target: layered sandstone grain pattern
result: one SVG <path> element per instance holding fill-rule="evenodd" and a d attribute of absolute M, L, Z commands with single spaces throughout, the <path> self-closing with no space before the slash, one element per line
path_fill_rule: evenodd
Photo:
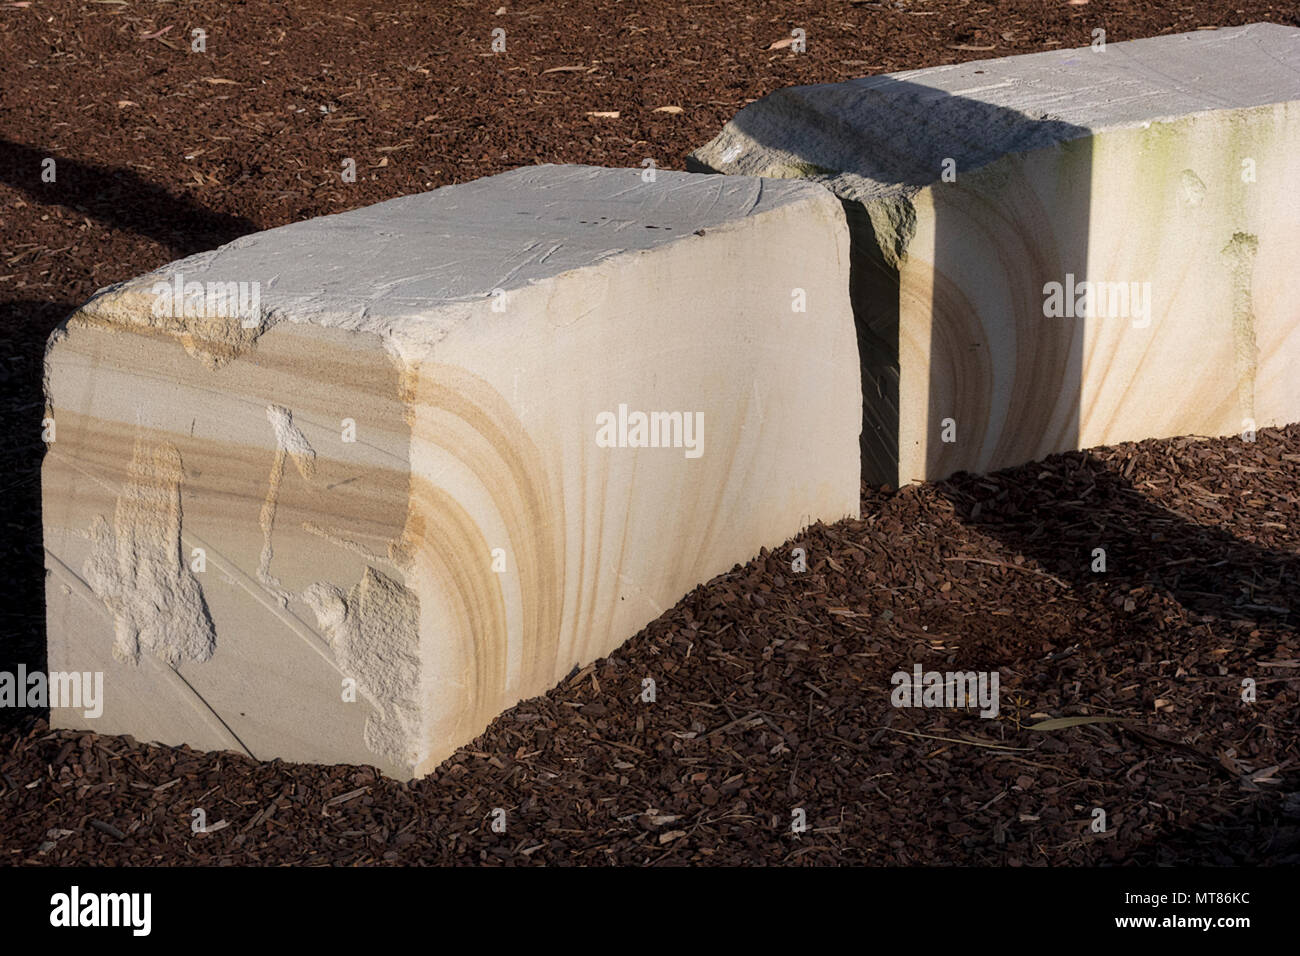
<path fill-rule="evenodd" d="M 853 293 L 863 365 L 865 478 L 891 482 L 941 478 L 960 470 L 987 472 L 1067 449 L 1190 433 L 1226 435 L 1300 419 L 1300 378 L 1290 369 L 1300 348 L 1300 29 L 1257 25 L 938 67 L 835 84 L 782 90 L 748 106 L 691 159 L 690 169 L 818 181 L 844 200 L 853 235 Z"/>
<path fill-rule="evenodd" d="M 56 430 L 43 470 L 50 670 L 105 672 L 103 717 L 55 708 L 54 725 L 301 761 L 371 763 L 398 777 L 424 774 L 518 700 L 546 691 L 575 667 L 609 653 L 695 586 L 795 534 L 803 523 L 857 513 L 861 392 L 848 293 L 848 233 L 838 201 L 812 184 L 659 172 L 540 166 L 253 235 L 99 293 L 52 336 L 47 357 L 47 410 Z"/>

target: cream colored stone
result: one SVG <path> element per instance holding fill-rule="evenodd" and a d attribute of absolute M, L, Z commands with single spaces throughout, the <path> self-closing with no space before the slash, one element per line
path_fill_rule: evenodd
<path fill-rule="evenodd" d="M 517 701 L 547 691 L 575 667 L 608 654 L 697 585 L 794 535 L 805 522 L 857 514 L 860 389 L 848 297 L 848 233 L 838 201 L 815 185 L 657 172 L 540 166 L 247 237 L 100 293 L 51 337 L 46 390 L 57 433 L 43 470 L 50 670 L 104 671 L 104 715 L 54 709 L 53 724 L 297 761 L 374 763 L 393 776 L 423 775 Z M 159 314 L 178 277 L 204 291 L 205 316 Z M 606 447 L 635 429 L 637 412 L 653 413 L 668 447 Z M 245 282 L 243 306 L 217 316 L 220 293 L 237 297 Z"/>
<path fill-rule="evenodd" d="M 1300 378 L 1290 371 L 1300 345 L 1300 103 L 1300 29 L 1255 25 L 924 69 L 837 84 L 785 89 L 746 107 L 692 161 L 693 169 L 817 180 L 843 199 L 853 232 L 854 293 L 864 378 L 863 468 L 869 481 L 909 482 L 1012 466 L 1060 451 L 1180 434 L 1250 435 L 1250 429 L 1300 420 Z M 1054 304 L 1078 306 L 1080 284 L 1089 283 L 1086 315 Z"/>

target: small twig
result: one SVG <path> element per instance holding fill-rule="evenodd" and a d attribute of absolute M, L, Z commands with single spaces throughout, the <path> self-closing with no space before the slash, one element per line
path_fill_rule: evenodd
<path fill-rule="evenodd" d="M 1007 751 L 1026 752 L 1031 751 L 1035 748 L 1017 748 L 956 738 L 951 738 L 886 727 L 882 727 L 878 729 L 894 733 L 952 743 L 962 744 L 990 749 Z"/>
<path fill-rule="evenodd" d="M 706 737 L 725 732 L 735 726 L 763 716 L 761 711 L 754 711 L 745 716 L 731 721 L 703 735 Z"/>
<path fill-rule="evenodd" d="M 1011 563 L 975 557 L 957 556 L 944 558 L 945 561 L 961 561 L 973 563 L 978 563 L 1038 574 L 1045 577 L 1064 588 L 1071 587 L 1068 583 L 1053 575 L 1040 569 Z"/>

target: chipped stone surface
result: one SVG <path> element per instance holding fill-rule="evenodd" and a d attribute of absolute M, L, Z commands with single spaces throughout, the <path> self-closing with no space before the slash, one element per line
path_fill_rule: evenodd
<path fill-rule="evenodd" d="M 575 667 L 607 654 L 698 584 L 795 534 L 802 523 L 857 513 L 860 392 L 848 295 L 848 233 L 838 201 L 811 184 L 657 172 L 540 166 L 258 234 L 100 292 L 50 339 L 46 395 L 59 432 L 43 470 L 50 667 L 105 671 L 105 716 L 94 722 L 56 710 L 54 724 L 294 760 L 371 763 L 398 777 L 424 774 L 518 700 L 546 691 Z M 117 562 L 105 586 L 107 516 L 165 463 L 178 506 L 136 537 L 173 541 L 176 561 L 142 575 Z M 211 616 L 213 653 L 143 653 L 135 668 L 113 660 L 115 618 L 123 615 L 150 652 L 195 597 L 162 573 L 182 568 Z M 689 420 L 692 448 L 648 437 Z M 250 307 L 192 314 L 225 291 Z"/>
<path fill-rule="evenodd" d="M 854 296 L 864 380 L 863 460 L 867 479 L 889 483 L 941 478 L 960 470 L 985 472 L 1075 448 L 1191 433 L 1224 435 L 1300 419 L 1300 380 L 1287 371 L 1300 339 L 1294 305 L 1300 298 L 1300 194 L 1292 187 L 1300 173 L 1300 29 L 1270 24 L 1254 25 L 959 64 L 778 91 L 744 108 L 715 139 L 694 153 L 687 168 L 817 181 L 843 199 L 853 232 Z M 1047 283 L 1150 287 L 1150 316 L 1044 315 Z"/>
<path fill-rule="evenodd" d="M 419 633 L 419 602 L 414 592 L 372 567 L 367 567 L 361 580 L 345 595 L 336 587 L 318 582 L 305 591 L 302 599 L 314 611 L 319 626 L 327 638 L 343 671 L 356 676 L 359 691 L 374 705 L 374 712 L 368 717 L 364 735 L 367 748 L 400 763 L 415 765 L 421 757 L 415 745 L 420 738 L 421 724 Z"/>
<path fill-rule="evenodd" d="M 152 446 L 137 440 L 127 472 L 126 481 L 115 505 L 112 528 L 102 515 L 97 515 L 90 530 L 92 549 L 83 569 L 88 585 L 113 613 L 115 634 L 113 656 L 121 662 L 137 664 L 142 647 L 172 667 L 182 661 L 207 661 L 212 655 L 216 638 L 199 584 L 183 558 L 180 542 L 182 466 L 179 452 L 170 442 Z"/>

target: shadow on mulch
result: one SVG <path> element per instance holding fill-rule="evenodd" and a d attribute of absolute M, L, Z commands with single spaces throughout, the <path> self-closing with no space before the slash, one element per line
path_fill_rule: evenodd
<path fill-rule="evenodd" d="M 1296 630 L 1291 611 L 1300 601 L 1300 558 L 1293 552 L 1263 547 L 1166 506 L 1129 480 L 1139 456 L 1109 460 L 1084 450 L 982 476 L 962 472 L 934 485 L 962 522 L 1084 594 L 1092 593 L 1096 602 L 1131 610 L 1134 604 L 1161 595 L 1204 621 L 1216 620 L 1232 627 L 1291 634 Z M 1160 833 L 1158 838 L 1130 850 L 1126 864 L 1174 866 L 1192 861 L 1227 866 L 1300 864 L 1300 799 L 1295 794 L 1249 802 L 1185 828 Z M 1182 482 L 1172 479 L 1168 489 L 1183 499 L 1197 493 L 1200 509 L 1241 526 L 1236 496 L 1207 491 L 1190 475 Z M 1271 474 L 1253 467 L 1249 487 L 1258 497 L 1266 497 Z M 1097 548 L 1104 551 L 1104 572 L 1099 569 Z"/>
<path fill-rule="evenodd" d="M 1107 589 L 1119 603 L 1136 593 L 1163 593 L 1192 613 L 1228 621 L 1252 622 L 1294 631 L 1291 608 L 1300 605 L 1300 558 L 1294 553 L 1260 547 L 1213 526 L 1202 524 L 1163 506 L 1138 489 L 1118 467 L 1087 452 L 1056 455 L 1046 463 L 1035 463 L 997 473 L 991 480 L 962 473 L 936 486 L 952 503 L 959 518 L 1081 590 Z M 1206 497 L 1226 517 L 1235 505 L 1230 495 Z M 1094 570 L 1098 549 L 1104 550 L 1105 571 Z"/>
<path fill-rule="evenodd" d="M 142 235 L 169 247 L 178 258 L 210 249 L 257 230 L 258 226 L 248 219 L 208 209 L 183 196 L 169 192 L 132 171 L 52 155 L 50 151 L 0 138 L 0 180 L 24 192 L 37 203 L 54 203 L 90 215 L 112 227 Z M 46 159 L 55 159 L 56 183 L 42 182 L 42 172 Z"/>
<path fill-rule="evenodd" d="M 46 669 L 43 541 L 41 521 L 40 472 L 45 449 L 41 438 L 44 407 L 43 380 L 45 343 L 53 329 L 77 307 L 73 302 L 28 299 L 0 302 L 0 327 L 9 333 L 10 354 L 0 368 L 0 412 L 14 430 L 3 455 L 4 473 L 0 486 L 8 507 L 7 532 L 4 539 L 5 580 L 11 590 L 0 612 L 0 624 L 8 639 L 0 643 L 0 670 L 13 671 L 21 664 L 29 671 Z M 39 203 L 54 202 L 165 245 L 179 258 L 209 249 L 259 229 L 248 219 L 210 210 L 183 196 L 171 193 L 128 170 L 54 156 L 57 184 L 41 182 L 42 165 L 51 152 L 0 138 L 0 180 L 22 191 Z M 48 711 L 0 707 L 0 730 L 28 728 L 36 719 L 48 719 Z"/>
<path fill-rule="evenodd" d="M 0 642 L 0 671 L 14 672 L 19 664 L 30 670 L 45 670 L 44 599 L 44 569 L 40 490 L 40 472 L 45 449 L 42 439 L 44 342 L 52 330 L 75 308 L 70 302 L 26 300 L 0 302 L 0 322 L 9 334 L 12 350 L 0 367 L 0 414 L 10 426 L 10 438 L 4 445 L 0 491 L 6 506 L 6 532 L 3 547 L 4 579 L 8 592 L 0 607 L 0 628 L 7 638 Z M 34 720 L 48 718 L 47 710 L 0 707 L 0 731 L 29 727 Z"/>
<path fill-rule="evenodd" d="M 1268 865 L 1286 866 L 1300 864 L 1300 803 L 1294 794 L 1244 805 L 1231 815 L 1160 833 L 1159 837 L 1129 851 L 1124 864 L 1132 866 L 1173 866 L 1190 865 L 1241 866 Z"/>

